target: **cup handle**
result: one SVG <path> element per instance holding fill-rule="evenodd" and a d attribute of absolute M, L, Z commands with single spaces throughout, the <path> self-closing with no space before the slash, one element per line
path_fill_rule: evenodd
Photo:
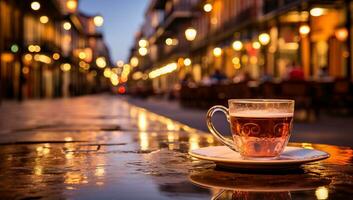
<path fill-rule="evenodd" d="M 228 121 L 229 121 L 229 117 L 228 110 L 226 107 L 218 105 L 212 107 L 208 110 L 206 120 L 208 129 L 219 141 L 231 149 L 235 151 L 238 151 L 235 146 L 234 142 L 231 140 L 225 137 L 218 132 L 213 125 L 212 121 L 212 117 L 215 112 L 219 111 L 223 112 L 226 116 Z"/>

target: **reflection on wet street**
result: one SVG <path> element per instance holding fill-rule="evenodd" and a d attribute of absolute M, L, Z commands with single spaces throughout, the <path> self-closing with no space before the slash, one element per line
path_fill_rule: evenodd
<path fill-rule="evenodd" d="M 189 127 L 167 118 L 129 104 L 117 97 L 103 96 L 90 96 L 71 99 L 40 101 L 29 101 L 22 104 L 4 104 L 0 109 L 0 144 L 0 192 L 2 199 L 39 199 L 43 198 L 60 199 L 198 199 L 323 199 L 352 196 L 353 178 L 353 149 L 324 145 L 316 145 L 305 143 L 292 145 L 325 150 L 331 154 L 331 159 L 309 164 L 295 171 L 275 172 L 236 172 L 217 168 L 213 163 L 192 158 L 186 153 L 192 149 L 217 144 L 212 136 Z"/>

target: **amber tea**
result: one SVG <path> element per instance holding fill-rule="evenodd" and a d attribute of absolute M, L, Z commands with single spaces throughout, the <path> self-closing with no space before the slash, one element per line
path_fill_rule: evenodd
<path fill-rule="evenodd" d="M 233 114 L 230 114 L 230 119 L 231 129 L 233 137 L 234 142 L 241 154 L 246 157 L 275 157 L 279 155 L 283 150 L 289 140 L 292 120 L 293 117 L 291 113 L 274 113 L 262 111 L 257 111 L 255 112 L 241 112 Z"/>

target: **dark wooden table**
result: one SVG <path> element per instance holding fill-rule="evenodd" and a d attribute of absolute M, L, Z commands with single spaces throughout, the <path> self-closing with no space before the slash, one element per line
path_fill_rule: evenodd
<path fill-rule="evenodd" d="M 186 153 L 191 149 L 212 145 L 218 145 L 212 136 L 166 118 L 129 104 L 114 97 L 102 96 L 40 102 L 35 101 L 22 104 L 4 104 L 0 109 L 0 143 L 0 199 L 212 199 L 348 199 L 353 197 L 353 152 L 351 148 L 307 143 L 291 143 L 291 145 L 324 150 L 331 154 L 330 159 L 304 165 L 300 169 L 288 171 L 265 172 L 257 171 L 227 171 L 216 167 L 213 163 L 192 158 Z"/>

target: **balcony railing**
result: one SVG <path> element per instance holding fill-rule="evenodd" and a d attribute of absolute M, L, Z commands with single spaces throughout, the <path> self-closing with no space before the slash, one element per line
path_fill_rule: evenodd
<path fill-rule="evenodd" d="M 192 14 L 192 9 L 194 6 L 196 1 L 194 0 L 183 0 L 181 1 L 176 2 L 178 3 L 173 3 L 173 4 L 170 9 L 165 11 L 164 21 L 167 21 L 170 16 L 171 18 L 171 15 L 176 14 L 177 17 L 178 15 L 178 13 Z M 183 16 L 184 18 L 184 15 Z"/>

